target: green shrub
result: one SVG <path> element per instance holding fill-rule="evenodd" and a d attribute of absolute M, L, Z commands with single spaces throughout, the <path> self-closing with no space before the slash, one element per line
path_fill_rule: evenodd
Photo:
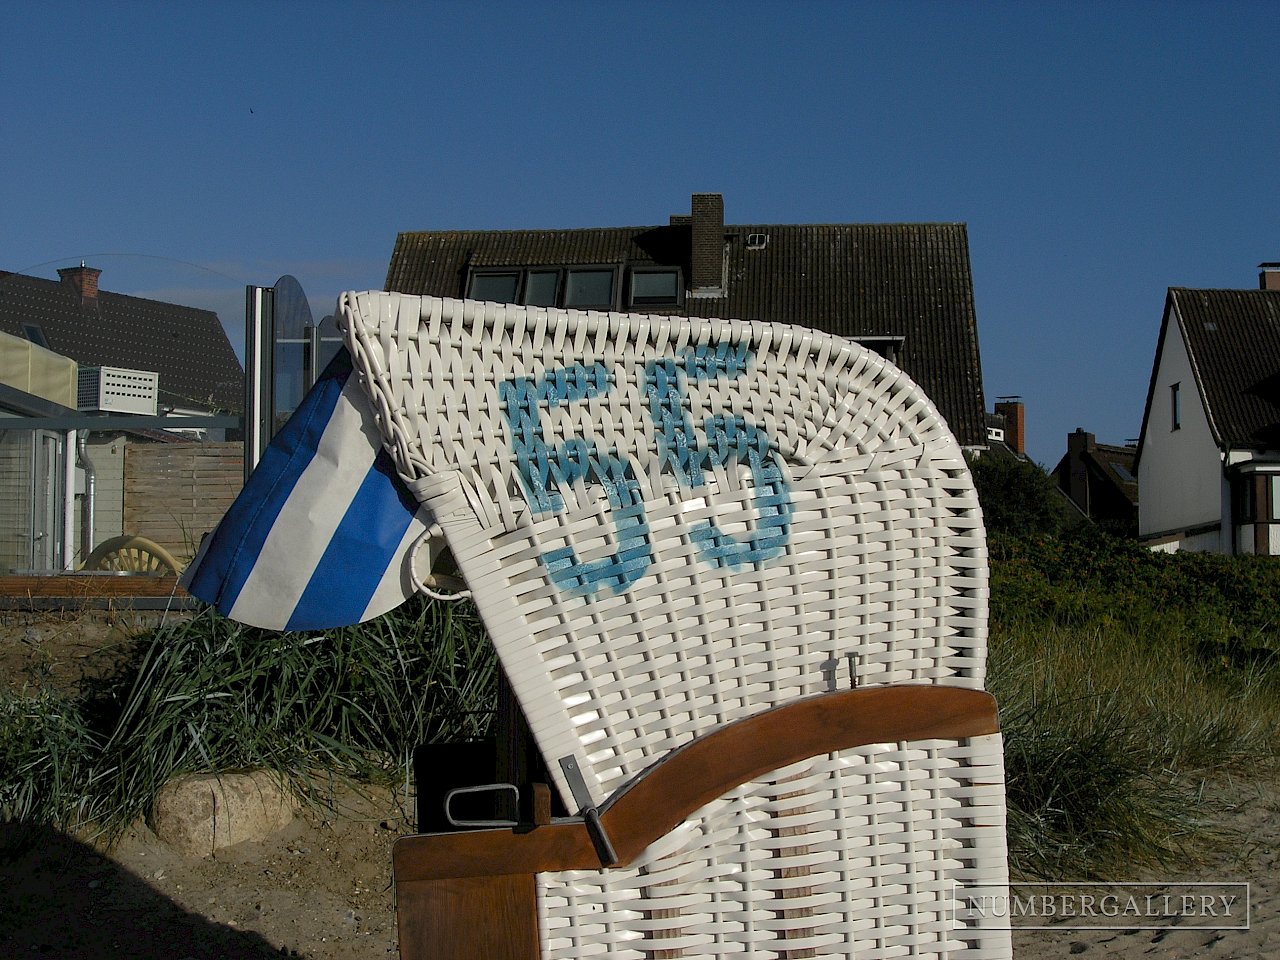
<path fill-rule="evenodd" d="M 1051 536 L 1081 519 L 1073 509 L 1052 480 L 1040 467 L 1030 461 L 992 454 L 971 458 L 969 465 L 981 506 L 988 534 L 1022 536 Z"/>
<path fill-rule="evenodd" d="M 85 725 L 76 703 L 47 688 L 30 695 L 0 689 L 0 822 L 19 821 L 65 825 L 75 822 L 83 813 L 85 804 L 84 786 L 87 779 L 87 764 L 98 746 L 93 734 Z"/>
<path fill-rule="evenodd" d="M 992 622 L 989 686 L 1000 704 L 1006 745 L 1011 863 L 1025 876 L 1075 879 L 1187 852 L 1189 838 L 1204 837 L 1212 812 L 1203 802 L 1202 782 L 1226 771 L 1253 774 L 1276 770 L 1280 748 L 1280 676 L 1271 657 L 1273 600 L 1280 588 L 1280 565 L 1249 558 L 1154 554 L 1138 546 L 1085 528 L 1060 538 L 992 538 Z M 1246 637 L 1249 655 L 1231 652 Z"/>
<path fill-rule="evenodd" d="M 490 722 L 496 693 L 496 658 L 472 607 L 414 599 L 389 615 L 359 626 L 311 634 L 284 634 L 241 626 L 206 610 L 187 621 L 172 623 L 137 639 L 132 656 L 119 672 L 72 699 L 46 689 L 32 696 L 0 693 L 0 820 L 44 821 L 68 826 L 91 819 L 113 835 L 146 810 L 166 780 L 185 773 L 265 767 L 282 772 L 303 790 L 315 774 L 373 780 L 406 774 L 412 749 L 420 743 L 483 736 Z"/>
<path fill-rule="evenodd" d="M 406 769 L 413 747 L 424 742 L 482 736 L 489 724 L 496 684 L 496 660 L 473 609 L 416 599 L 390 614 L 358 626 L 312 634 L 283 634 L 242 626 L 206 610 L 191 621 L 153 632 L 140 646 L 133 667 L 94 705 L 107 734 L 91 777 L 95 816 L 111 828 L 123 827 L 149 806 L 160 787 L 171 777 L 195 771 L 269 767 L 305 784 L 317 769 L 368 780 Z"/>

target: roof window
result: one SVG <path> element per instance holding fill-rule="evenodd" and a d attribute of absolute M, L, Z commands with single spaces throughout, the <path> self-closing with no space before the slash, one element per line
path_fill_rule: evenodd
<path fill-rule="evenodd" d="M 24 335 L 29 342 L 46 349 L 50 349 L 49 343 L 43 328 L 39 324 L 33 323 L 24 323 L 23 326 Z"/>
<path fill-rule="evenodd" d="M 478 269 L 471 272 L 466 295 L 472 299 L 536 306 L 556 306 L 583 309 L 614 309 L 616 300 L 615 293 L 617 270 L 614 266 L 550 267 L 539 266 L 501 269 Z"/>
<path fill-rule="evenodd" d="M 679 269 L 634 269 L 631 274 L 631 284 L 629 302 L 631 306 L 639 307 L 679 306 L 683 290 Z"/>

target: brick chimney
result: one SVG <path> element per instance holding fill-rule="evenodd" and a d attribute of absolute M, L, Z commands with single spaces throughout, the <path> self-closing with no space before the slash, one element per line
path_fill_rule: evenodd
<path fill-rule="evenodd" d="M 1025 407 L 1020 398 L 1008 398 L 995 403 L 995 412 L 1005 418 L 1005 442 L 1014 452 L 1020 455 L 1025 455 Z"/>
<path fill-rule="evenodd" d="M 1260 272 L 1259 277 L 1259 287 L 1263 290 L 1280 290 L 1280 263 L 1272 262 L 1264 262 L 1259 265 Z"/>
<path fill-rule="evenodd" d="M 60 279 L 74 288 L 79 295 L 81 306 L 96 304 L 98 295 L 98 280 L 101 273 L 100 269 L 86 267 L 83 261 L 79 267 L 63 268 L 58 270 Z"/>
<path fill-rule="evenodd" d="M 724 220 L 723 197 L 717 193 L 694 193 L 692 197 L 692 248 L 690 284 L 694 296 L 722 296 L 724 287 Z"/>
<path fill-rule="evenodd" d="M 1084 460 L 1084 456 L 1096 447 L 1095 436 L 1078 427 L 1067 438 L 1068 484 L 1066 493 L 1086 515 L 1091 516 L 1091 498 L 1087 465 Z"/>

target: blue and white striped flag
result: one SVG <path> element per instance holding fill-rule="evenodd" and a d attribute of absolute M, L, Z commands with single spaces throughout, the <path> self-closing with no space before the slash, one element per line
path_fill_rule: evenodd
<path fill-rule="evenodd" d="M 396 607 L 415 592 L 409 570 L 408 551 L 427 528 L 427 514 L 397 478 L 390 458 L 383 448 L 370 403 L 354 376 L 349 354 L 342 349 L 270 444 L 239 496 L 182 577 L 185 590 L 237 621 L 278 630 L 313 630 L 346 625 L 369 619 Z"/>

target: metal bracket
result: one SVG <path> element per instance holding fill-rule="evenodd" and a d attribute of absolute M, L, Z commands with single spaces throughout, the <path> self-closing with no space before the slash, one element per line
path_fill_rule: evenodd
<path fill-rule="evenodd" d="M 608 867 L 618 863 L 618 857 L 609 837 L 600 819 L 599 813 L 593 802 L 575 757 L 569 756 L 560 759 L 559 763 L 579 810 L 596 853 L 603 867 Z"/>
<path fill-rule="evenodd" d="M 479 820 L 458 820 L 453 817 L 450 807 L 452 800 L 459 795 L 483 793 L 483 792 L 510 791 L 513 796 L 513 802 L 517 810 L 519 803 L 519 789 L 513 784 L 505 783 L 488 784 L 458 788 L 448 791 L 444 800 L 444 814 L 447 821 L 451 826 L 462 828 L 517 827 L 518 821 L 501 819 Z"/>

